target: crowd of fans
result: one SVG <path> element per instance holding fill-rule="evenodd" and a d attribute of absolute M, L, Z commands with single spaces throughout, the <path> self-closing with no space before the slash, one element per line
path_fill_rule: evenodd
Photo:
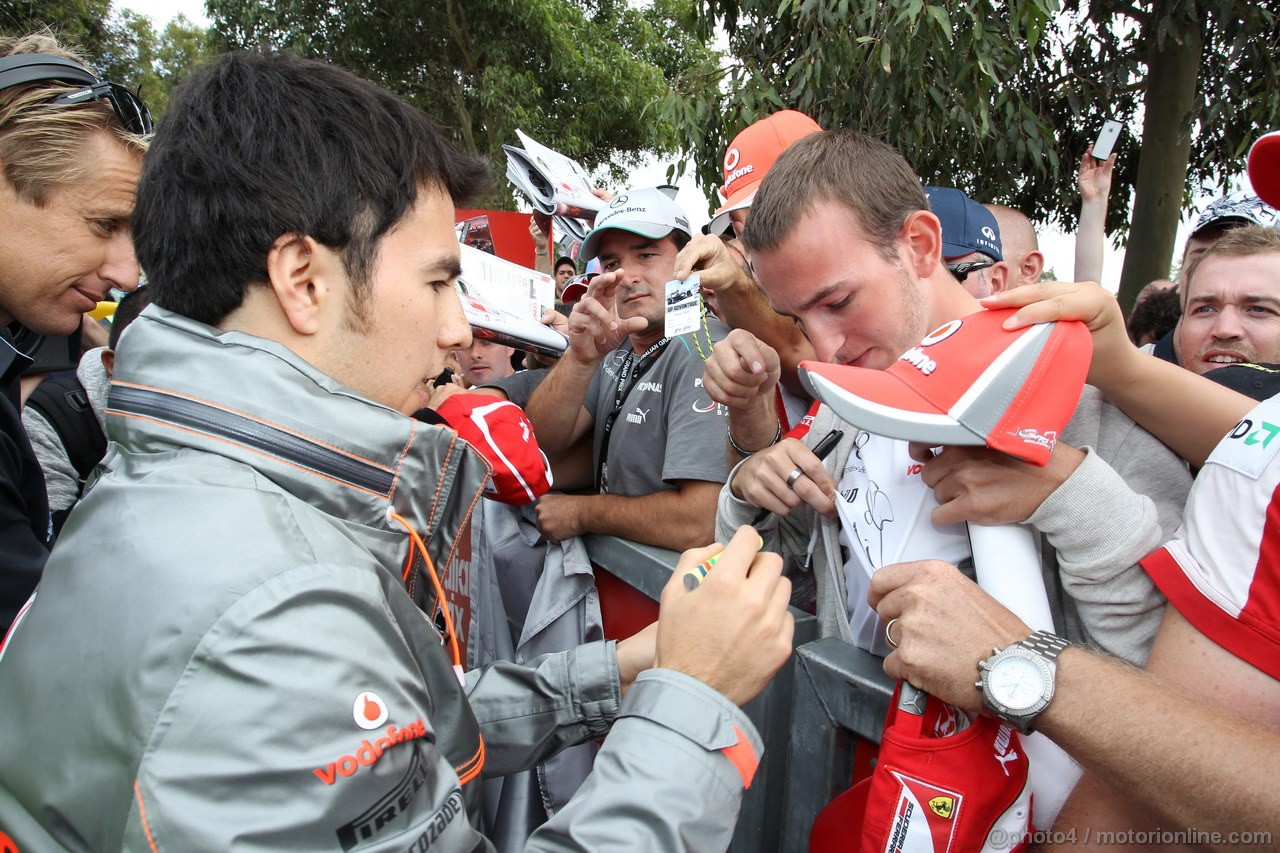
<path fill-rule="evenodd" d="M 819 632 L 882 657 L 884 669 L 969 715 L 992 714 L 1023 734 L 1038 730 L 1084 768 L 1080 782 L 1037 797 L 1036 825 L 1057 830 L 1275 829 L 1280 794 L 1258 781 L 1280 768 L 1280 614 L 1272 495 L 1280 478 L 1280 220 L 1280 136 L 1263 137 L 1250 157 L 1255 191 L 1219 198 L 1199 216 L 1171 282 L 1151 282 L 1127 319 L 1099 284 L 1113 162 L 1082 154 L 1075 284 L 1047 282 L 1032 217 L 920 179 L 891 144 L 784 109 L 743 129 L 725 152 L 723 204 L 701 234 L 662 189 L 635 186 L 609 195 L 577 258 L 553 257 L 549 219 L 530 220 L 539 267 L 553 276 L 564 355 L 539 358 L 471 333 L 453 286 L 460 272 L 452 211 L 487 187 L 487 169 L 455 150 L 427 116 L 373 84 L 326 64 L 271 52 L 221 56 L 180 86 L 159 129 L 136 94 L 97 76 L 47 35 L 0 41 L 0 620 L 0 850 L 109 849 L 717 850 L 727 846 L 764 745 L 743 710 L 792 654 L 793 611 L 815 614 Z M 1051 451 L 1044 466 L 984 446 L 929 446 L 861 429 L 811 397 L 804 360 L 886 371 L 986 309 L 1016 309 L 1006 327 L 1081 320 L 1094 340 L 1087 384 L 1062 431 L 1028 438 Z M 607 640 L 585 537 L 592 533 L 677 551 L 655 623 L 623 640 Z M 1033 626 L 978 584 L 976 528 L 1019 524 L 1042 558 L 1023 573 L 1047 594 L 1051 626 Z M 667 283 L 697 276 L 703 308 L 695 329 L 667 335 Z M 1015 653 L 1038 668 L 1012 688 L 996 674 Z M 109 336 L 90 313 L 117 295 Z"/>

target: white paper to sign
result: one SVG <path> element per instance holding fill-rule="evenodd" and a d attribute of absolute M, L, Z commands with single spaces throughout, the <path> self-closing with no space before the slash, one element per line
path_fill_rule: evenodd
<path fill-rule="evenodd" d="M 699 327 L 701 319 L 700 274 L 695 273 L 684 280 L 671 280 L 665 286 L 665 337 L 670 338 L 694 331 Z"/>

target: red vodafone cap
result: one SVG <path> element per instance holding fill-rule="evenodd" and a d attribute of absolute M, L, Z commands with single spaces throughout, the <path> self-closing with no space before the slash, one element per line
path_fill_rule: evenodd
<path fill-rule="evenodd" d="M 808 390 L 847 422 L 875 434 L 933 445 L 985 445 L 1036 465 L 1047 465 L 1059 434 L 1072 416 L 1082 391 L 1093 350 L 1087 327 L 1076 321 L 1040 324 L 1008 332 L 1000 326 L 1016 309 L 983 310 L 937 328 L 885 371 L 808 361 L 801 363 L 800 377 Z"/>
<path fill-rule="evenodd" d="M 1280 130 L 1268 133 L 1255 142 L 1249 152 L 1247 170 L 1255 194 L 1273 208 L 1280 208 Z"/>
<path fill-rule="evenodd" d="M 485 497 L 515 506 L 529 504 L 550 490 L 552 475 L 547 459 L 538 446 L 531 424 L 522 410 L 517 405 L 490 395 L 457 393 L 447 398 L 436 410 L 440 417 L 489 462 L 491 469 L 490 481 L 485 488 Z"/>
<path fill-rule="evenodd" d="M 730 212 L 750 206 L 761 181 L 780 155 L 795 142 L 822 129 L 811 117 L 794 110 L 784 110 L 751 124 L 734 138 L 726 152 L 724 163 L 724 183 L 721 189 L 725 202 L 716 212 L 708 226 L 710 233 L 722 234 L 728 226 Z"/>

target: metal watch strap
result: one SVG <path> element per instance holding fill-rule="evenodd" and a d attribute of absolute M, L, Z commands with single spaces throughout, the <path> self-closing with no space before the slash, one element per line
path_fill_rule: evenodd
<path fill-rule="evenodd" d="M 1025 640 L 1020 643 L 1015 644 L 1031 650 L 1055 662 L 1059 655 L 1071 644 L 1067 641 L 1048 631 L 1036 631 Z"/>

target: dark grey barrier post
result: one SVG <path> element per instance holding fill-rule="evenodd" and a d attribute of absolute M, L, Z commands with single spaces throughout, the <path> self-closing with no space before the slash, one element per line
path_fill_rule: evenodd
<path fill-rule="evenodd" d="M 784 817 L 783 810 L 788 781 L 788 742 L 792 729 L 792 700 L 796 660 L 794 654 L 761 694 L 743 709 L 757 728 L 764 742 L 765 752 L 750 789 L 745 792 L 742 809 L 728 853 L 771 853 L 794 849 L 781 843 Z M 593 563 L 652 599 L 657 600 L 678 559 L 677 552 L 605 536 L 589 535 L 583 538 Z M 814 616 L 792 609 L 796 624 L 794 643 L 798 646 L 818 636 Z"/>
<path fill-rule="evenodd" d="M 854 737 L 860 737 L 878 744 L 894 684 L 883 672 L 881 659 L 836 638 L 827 638 L 798 647 L 794 656 L 794 685 L 785 798 L 781 809 L 783 824 L 779 850 L 801 853 L 808 850 L 809 832 L 816 817 L 831 799 L 848 788 L 851 781 Z M 851 849 L 856 849 L 856 840 L 851 840 Z"/>

